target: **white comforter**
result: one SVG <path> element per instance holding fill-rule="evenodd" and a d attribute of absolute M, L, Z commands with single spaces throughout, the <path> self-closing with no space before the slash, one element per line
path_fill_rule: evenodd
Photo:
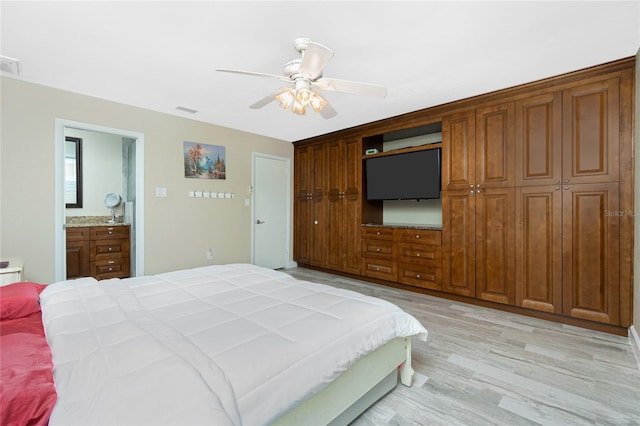
<path fill-rule="evenodd" d="M 52 350 L 58 399 L 50 424 L 266 424 L 280 416 L 297 403 L 318 392 L 361 357 L 397 337 L 417 336 L 424 341 L 427 333 L 419 322 L 393 304 L 353 292 L 297 280 L 284 273 L 246 264 L 234 264 L 199 268 L 143 277 L 102 281 L 87 278 L 50 284 L 41 295 L 44 327 Z"/>

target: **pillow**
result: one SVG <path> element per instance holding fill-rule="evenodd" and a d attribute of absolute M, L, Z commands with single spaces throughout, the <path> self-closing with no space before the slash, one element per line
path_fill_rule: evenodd
<path fill-rule="evenodd" d="M 47 286 L 31 282 L 19 282 L 10 285 L 0 286 L 0 320 L 15 319 L 29 316 L 40 311 L 39 293 Z"/>

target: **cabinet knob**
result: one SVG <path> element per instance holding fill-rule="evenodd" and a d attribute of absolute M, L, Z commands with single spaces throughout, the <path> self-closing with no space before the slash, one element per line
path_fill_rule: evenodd
<path fill-rule="evenodd" d="M 420 237 L 420 235 L 416 235 L 416 238 L 419 239 Z"/>
<path fill-rule="evenodd" d="M 380 234 L 379 230 L 377 233 L 376 231 L 376 235 L 380 235 Z"/>
<path fill-rule="evenodd" d="M 555 181 L 556 184 L 559 184 L 560 182 L 559 178 L 558 180 L 557 178 Z"/>
<path fill-rule="evenodd" d="M 112 251 L 112 247 L 108 247 L 108 251 Z"/>
<path fill-rule="evenodd" d="M 422 276 L 420 274 L 416 274 L 416 278 L 420 278 Z"/>
<path fill-rule="evenodd" d="M 569 189 L 569 186 L 565 186 L 564 189 L 567 190 Z"/>
<path fill-rule="evenodd" d="M 416 256 L 419 257 L 420 257 L 420 253 L 416 253 Z"/>
<path fill-rule="evenodd" d="M 376 251 L 379 252 L 380 250 L 380 248 L 377 248 Z"/>
<path fill-rule="evenodd" d="M 110 272 L 113 270 L 110 266 L 109 269 Z"/>
<path fill-rule="evenodd" d="M 565 179 L 564 182 L 565 183 L 569 183 L 569 179 Z"/>
<path fill-rule="evenodd" d="M 318 223 L 317 219 L 316 221 L 315 219 L 314 224 L 317 225 Z"/>
<path fill-rule="evenodd" d="M 560 189 L 560 186 L 556 186 L 555 189 L 558 190 Z"/>
<path fill-rule="evenodd" d="M 474 196 L 474 192 L 472 189 L 470 192 L 471 197 L 472 196 Z"/>
<path fill-rule="evenodd" d="M 378 267 L 376 267 L 376 271 L 380 271 L 380 268 Z"/>

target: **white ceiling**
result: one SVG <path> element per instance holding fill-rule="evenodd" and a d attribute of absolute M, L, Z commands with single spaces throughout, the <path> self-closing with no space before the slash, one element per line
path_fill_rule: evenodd
<path fill-rule="evenodd" d="M 436 105 L 635 55 L 640 47 L 640 1 L 538 1 L 486 2 L 432 1 L 392 2 L 292 1 L 226 2 L 209 1 L 11 2 L 0 2 L 1 34 L 0 54 L 20 60 L 21 74 L 5 76 L 288 141 L 294 141 Z M 283 85 L 280 80 L 214 72 L 219 66 L 280 75 L 286 61 L 299 57 L 292 44 L 296 37 L 307 37 L 336 51 L 323 76 L 382 84 L 389 89 L 385 100 L 330 92 L 322 92 L 339 114 L 328 121 L 313 112 L 302 117 L 280 109 L 275 102 L 255 111 L 247 107 Z M 177 105 L 199 111 L 195 115 L 176 110 Z"/>

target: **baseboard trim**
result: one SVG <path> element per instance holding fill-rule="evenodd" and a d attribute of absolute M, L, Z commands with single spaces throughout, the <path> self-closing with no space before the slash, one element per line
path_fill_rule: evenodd
<path fill-rule="evenodd" d="M 285 268 L 287 269 L 292 268 L 296 268 L 298 266 L 297 262 L 293 261 L 288 261 L 286 264 Z"/>
<path fill-rule="evenodd" d="M 639 368 L 640 370 L 640 337 L 632 324 L 629 329 L 629 338 L 632 349 Z"/>

